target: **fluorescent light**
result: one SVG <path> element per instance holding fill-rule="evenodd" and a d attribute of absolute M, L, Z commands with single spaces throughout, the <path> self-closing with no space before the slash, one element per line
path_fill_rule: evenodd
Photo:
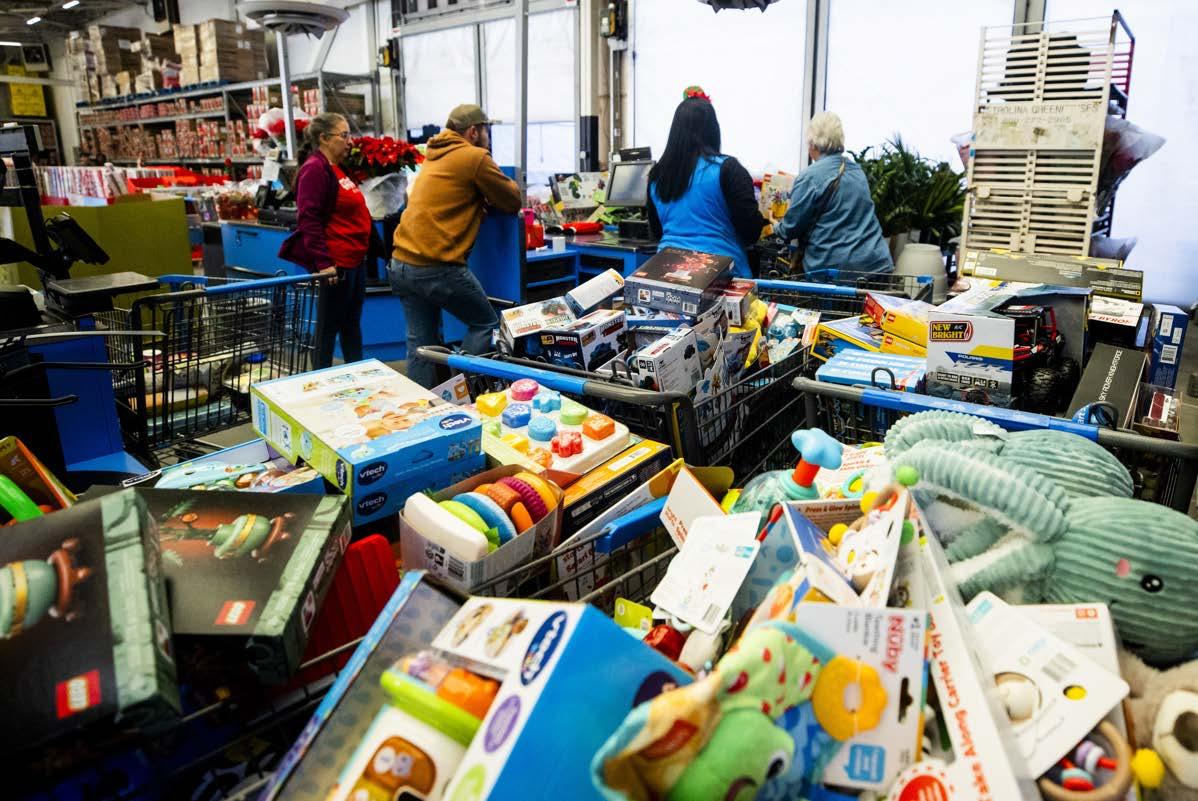
<path fill-rule="evenodd" d="M 69 2 L 64 3 L 62 7 L 64 10 L 68 10 L 77 6 L 80 4 L 80 0 L 69 0 Z"/>
<path fill-rule="evenodd" d="M 26 20 L 26 24 L 31 26 L 38 23 L 43 19 L 39 16 L 35 16 Z"/>
<path fill-rule="evenodd" d="M 0 46 L 15 47 L 20 47 L 23 45 L 19 42 L 13 41 L 0 41 Z"/>

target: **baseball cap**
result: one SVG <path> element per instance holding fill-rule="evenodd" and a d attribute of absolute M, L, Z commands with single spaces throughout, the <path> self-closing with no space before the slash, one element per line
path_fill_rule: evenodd
<path fill-rule="evenodd" d="M 474 125 L 490 125 L 494 123 L 479 106 L 474 104 L 463 104 L 455 107 L 450 113 L 445 127 L 461 132 Z"/>

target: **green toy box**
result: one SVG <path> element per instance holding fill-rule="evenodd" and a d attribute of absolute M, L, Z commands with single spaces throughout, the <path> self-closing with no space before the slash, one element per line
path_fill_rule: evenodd
<path fill-rule="evenodd" d="M 158 544 L 146 508 L 134 490 L 124 490 L 7 529 L 0 539 L 0 673 L 10 679 L 0 683 L 0 708 L 6 710 L 5 726 L 0 727 L 0 742 L 10 755 L 42 744 L 73 729 L 102 721 L 114 721 L 123 728 L 145 727 L 178 714 L 179 702 L 171 643 L 170 622 Z"/>

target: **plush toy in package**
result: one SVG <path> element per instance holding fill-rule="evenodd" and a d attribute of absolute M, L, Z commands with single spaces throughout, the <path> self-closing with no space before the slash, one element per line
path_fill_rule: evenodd
<path fill-rule="evenodd" d="M 0 708 L 6 710 L 0 741 L 8 754 L 40 745 L 70 730 L 101 721 L 114 721 L 123 728 L 138 728 L 175 716 L 179 709 L 166 596 L 162 579 L 158 542 L 144 505 L 133 490 L 124 490 L 6 529 L 0 543 L 0 673 L 9 680 L 0 683 Z"/>

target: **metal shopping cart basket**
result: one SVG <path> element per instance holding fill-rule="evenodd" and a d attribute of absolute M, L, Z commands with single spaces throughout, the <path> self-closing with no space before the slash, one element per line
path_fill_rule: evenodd
<path fill-rule="evenodd" d="M 113 362 L 147 361 L 145 369 L 124 374 L 114 385 L 121 421 L 132 451 L 154 463 L 173 447 L 185 447 L 187 441 L 247 421 L 250 383 L 308 371 L 318 332 L 318 277 L 309 276 L 276 277 L 257 280 L 235 280 L 169 275 L 158 278 L 165 292 L 136 299 L 128 310 L 119 309 L 97 315 L 96 327 L 101 330 L 157 330 L 162 335 L 116 335 L 108 341 Z"/>
<path fill-rule="evenodd" d="M 908 414 L 934 409 L 961 412 L 982 417 L 1011 431 L 1048 428 L 1071 432 L 1095 441 L 1110 451 L 1126 465 L 1134 478 L 1136 498 L 1161 504 L 1185 513 L 1189 511 L 1198 475 L 1198 446 L 1146 436 L 1132 432 L 1019 411 L 870 387 L 849 387 L 821 382 L 799 376 L 792 382 L 795 395 L 803 399 L 803 423 L 794 427 L 820 427 L 844 443 L 856 444 L 881 441 L 895 420 Z"/>
<path fill-rule="evenodd" d="M 624 370 L 588 372 L 497 354 L 481 357 L 454 355 L 442 349 L 421 349 L 422 356 L 466 375 L 473 395 L 495 391 L 520 378 L 530 377 L 623 423 L 640 436 L 666 442 L 691 465 L 727 465 L 743 478 L 788 462 L 792 454 L 783 442 L 801 413 L 790 385 L 795 376 L 814 374 L 816 363 L 807 350 L 800 350 L 772 365 L 751 372 L 697 405 L 684 393 L 659 392 L 638 388 Z M 931 285 L 914 277 L 870 274 L 854 277 L 854 286 L 782 281 L 757 281 L 757 294 L 762 300 L 820 311 L 822 319 L 862 315 L 867 292 L 879 292 L 926 300 Z M 555 384 L 552 373 L 565 378 Z"/>

